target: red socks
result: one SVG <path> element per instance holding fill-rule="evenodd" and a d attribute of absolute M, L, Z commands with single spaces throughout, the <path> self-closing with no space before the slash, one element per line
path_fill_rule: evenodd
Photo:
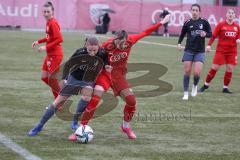
<path fill-rule="evenodd" d="M 55 99 L 56 99 L 60 91 L 60 88 L 59 83 L 57 79 L 49 79 L 49 86 L 51 87 L 53 95 L 54 95 Z"/>
<path fill-rule="evenodd" d="M 224 77 L 224 86 L 226 87 L 230 84 L 232 77 L 232 72 L 227 72 L 226 70 Z"/>
<path fill-rule="evenodd" d="M 132 120 L 134 114 L 136 109 L 136 100 L 134 95 L 128 95 L 130 96 L 126 96 L 125 99 L 126 104 L 124 110 L 124 118 L 123 116 L 124 121 L 128 122 Z"/>
<path fill-rule="evenodd" d="M 217 71 L 211 68 L 208 73 L 205 81 L 206 83 L 210 83 L 211 81 L 215 76 Z"/>
<path fill-rule="evenodd" d="M 48 77 L 44 77 L 46 78 L 41 78 L 42 81 L 48 85 L 49 85 Z"/>
<path fill-rule="evenodd" d="M 92 99 L 91 99 L 86 108 L 84 112 L 83 113 L 81 121 L 82 126 L 83 125 L 87 125 L 89 121 L 90 120 L 91 120 L 93 116 L 98 104 L 101 99 L 99 96 L 95 95 L 93 95 Z"/>

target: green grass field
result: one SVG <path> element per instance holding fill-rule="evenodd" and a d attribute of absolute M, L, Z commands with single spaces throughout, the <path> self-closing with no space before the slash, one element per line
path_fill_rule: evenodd
<path fill-rule="evenodd" d="M 147 159 L 166 160 L 198 160 L 202 159 L 223 160 L 239 159 L 240 155 L 240 84 L 239 67 L 236 68 L 230 89 L 235 93 L 231 95 L 225 95 L 221 93 L 223 80 L 224 68 L 220 70 L 213 82 L 210 89 L 205 94 L 200 94 L 194 98 L 190 97 L 190 101 L 182 101 L 182 65 L 181 61 L 182 53 L 177 51 L 176 48 L 164 46 L 138 43 L 133 49 L 128 63 L 154 63 L 163 65 L 168 68 L 168 72 L 159 79 L 161 79 L 173 85 L 173 90 L 167 94 L 155 97 L 138 98 L 138 108 L 137 115 L 134 119 L 132 126 L 138 137 L 135 141 L 128 140 L 120 131 L 119 127 L 121 122 L 122 111 L 124 102 L 120 101 L 118 107 L 109 113 L 94 120 L 89 124 L 94 130 L 95 139 L 89 144 L 85 144 L 71 143 L 67 141 L 68 135 L 72 133 L 70 126 L 70 122 L 63 121 L 56 117 L 52 118 L 38 136 L 29 138 L 26 134 L 34 125 L 38 121 L 44 110 L 46 105 L 51 102 L 53 98 L 49 88 L 40 81 L 40 73 L 41 65 L 44 54 L 37 53 L 36 50 L 31 50 L 31 42 L 45 35 L 42 33 L 15 31 L 0 31 L 0 132 L 10 138 L 15 142 L 35 155 L 47 160 L 109 159 L 110 160 L 116 159 L 143 160 Z M 64 44 L 65 60 L 78 48 L 82 46 L 84 36 L 80 33 L 64 33 Z M 20 160 L 24 158 L 10 150 L 0 143 L 0 160 Z M 146 37 L 145 41 L 162 43 L 175 45 L 178 42 L 176 38 L 165 39 L 160 37 Z M 205 64 L 200 85 L 202 85 L 205 76 L 211 64 L 213 52 L 205 57 L 207 60 Z M 140 86 L 134 89 L 143 91 L 148 90 L 150 86 Z M 137 72 L 135 73 L 129 73 L 129 77 L 137 76 L 145 72 Z M 74 104 L 77 104 L 77 97 L 74 97 Z M 151 114 L 156 114 L 154 118 L 150 117 Z M 160 118 L 159 113 L 166 116 Z M 75 105 L 70 109 L 73 111 Z"/>

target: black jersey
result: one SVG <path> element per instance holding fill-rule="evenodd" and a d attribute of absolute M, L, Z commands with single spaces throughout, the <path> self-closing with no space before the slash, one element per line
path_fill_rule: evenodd
<path fill-rule="evenodd" d="M 207 32 L 206 37 L 210 38 L 212 35 L 212 33 L 210 25 L 207 20 L 206 20 L 202 18 L 197 19 L 199 20 L 188 19 L 184 24 L 181 33 L 179 37 L 178 44 L 182 44 L 181 43 L 187 33 L 187 40 L 185 48 L 185 51 L 187 51 L 194 54 L 198 53 L 205 52 L 205 37 L 201 37 L 200 34 L 203 31 Z"/>
<path fill-rule="evenodd" d="M 87 48 L 79 48 L 66 63 L 64 66 L 62 79 L 67 79 L 67 76 L 70 74 L 75 78 L 78 80 L 89 82 L 94 82 L 97 76 L 100 72 L 104 66 L 109 64 L 107 55 L 104 49 L 100 48 L 98 52 L 95 56 L 90 56 L 87 51 Z"/>

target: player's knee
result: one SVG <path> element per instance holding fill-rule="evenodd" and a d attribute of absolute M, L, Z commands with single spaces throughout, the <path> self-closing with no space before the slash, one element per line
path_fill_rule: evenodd
<path fill-rule="evenodd" d="M 191 69 L 185 69 L 184 74 L 186 75 L 190 75 L 191 73 Z"/>
<path fill-rule="evenodd" d="M 44 83 L 48 84 L 48 77 L 41 77 L 41 79 Z"/>
<path fill-rule="evenodd" d="M 234 67 L 230 65 L 227 65 L 226 70 L 228 72 L 232 72 Z"/>
<path fill-rule="evenodd" d="M 133 95 L 129 95 L 125 97 L 125 102 L 128 104 L 126 105 L 133 106 L 135 107 L 136 105 L 136 97 Z"/>
<path fill-rule="evenodd" d="M 105 90 L 102 86 L 98 85 L 96 85 L 94 89 L 94 95 L 99 96 L 97 97 L 102 97 L 103 94 Z"/>
<path fill-rule="evenodd" d="M 81 98 L 83 101 L 90 101 L 91 100 L 91 96 L 86 95 L 82 95 Z"/>

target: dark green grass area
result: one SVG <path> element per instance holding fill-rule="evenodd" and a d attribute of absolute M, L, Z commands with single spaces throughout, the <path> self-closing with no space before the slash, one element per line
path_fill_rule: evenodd
<path fill-rule="evenodd" d="M 160 79 L 172 84 L 174 90 L 161 96 L 152 97 L 138 98 L 138 109 L 132 124 L 134 130 L 138 137 L 135 141 L 128 140 L 120 131 L 121 117 L 124 104 L 121 100 L 117 107 L 113 111 L 98 118 L 91 122 L 90 125 L 94 130 L 94 140 L 88 145 L 68 142 L 67 138 L 72 132 L 70 128 L 70 123 L 59 119 L 57 116 L 50 120 L 44 129 L 38 136 L 29 138 L 25 135 L 34 125 L 37 122 L 44 111 L 47 104 L 51 102 L 53 98 L 49 88 L 41 82 L 40 77 L 41 64 L 45 54 L 39 53 L 35 50 L 31 49 L 31 43 L 35 40 L 45 35 L 42 33 L 17 31 L 0 31 L 0 120 L 0 132 L 31 152 L 45 160 L 51 160 L 106 159 L 116 159 L 143 160 L 147 159 L 166 160 L 200 160 L 204 159 L 223 160 L 239 159 L 240 155 L 240 140 L 239 136 L 240 132 L 240 71 L 239 67 L 236 68 L 230 88 L 235 94 L 227 95 L 221 93 L 223 82 L 224 66 L 218 73 L 211 86 L 207 92 L 194 98 L 190 97 L 189 101 L 182 101 L 182 78 L 183 68 L 181 60 L 182 54 L 176 48 L 157 45 L 138 43 L 132 50 L 129 63 L 154 63 L 163 65 L 168 68 L 167 73 L 161 77 L 155 75 L 156 79 Z M 75 33 L 64 33 L 64 41 L 63 45 L 65 54 L 64 60 L 68 59 L 76 49 L 82 47 L 84 38 L 83 34 L 77 32 Z M 0 143 L 0 160 L 15 160 L 22 159 L 21 157 Z M 177 45 L 177 38 L 165 38 L 153 36 L 145 38 L 145 41 Z M 206 55 L 206 60 L 199 88 L 203 83 L 204 79 L 211 64 L 213 52 Z M 148 91 L 151 86 L 143 86 L 134 87 L 135 91 Z M 129 78 L 137 77 L 145 73 L 145 71 L 140 72 L 132 72 L 128 74 Z M 73 97 L 74 103 L 71 107 L 72 112 L 73 111 L 79 97 Z"/>

